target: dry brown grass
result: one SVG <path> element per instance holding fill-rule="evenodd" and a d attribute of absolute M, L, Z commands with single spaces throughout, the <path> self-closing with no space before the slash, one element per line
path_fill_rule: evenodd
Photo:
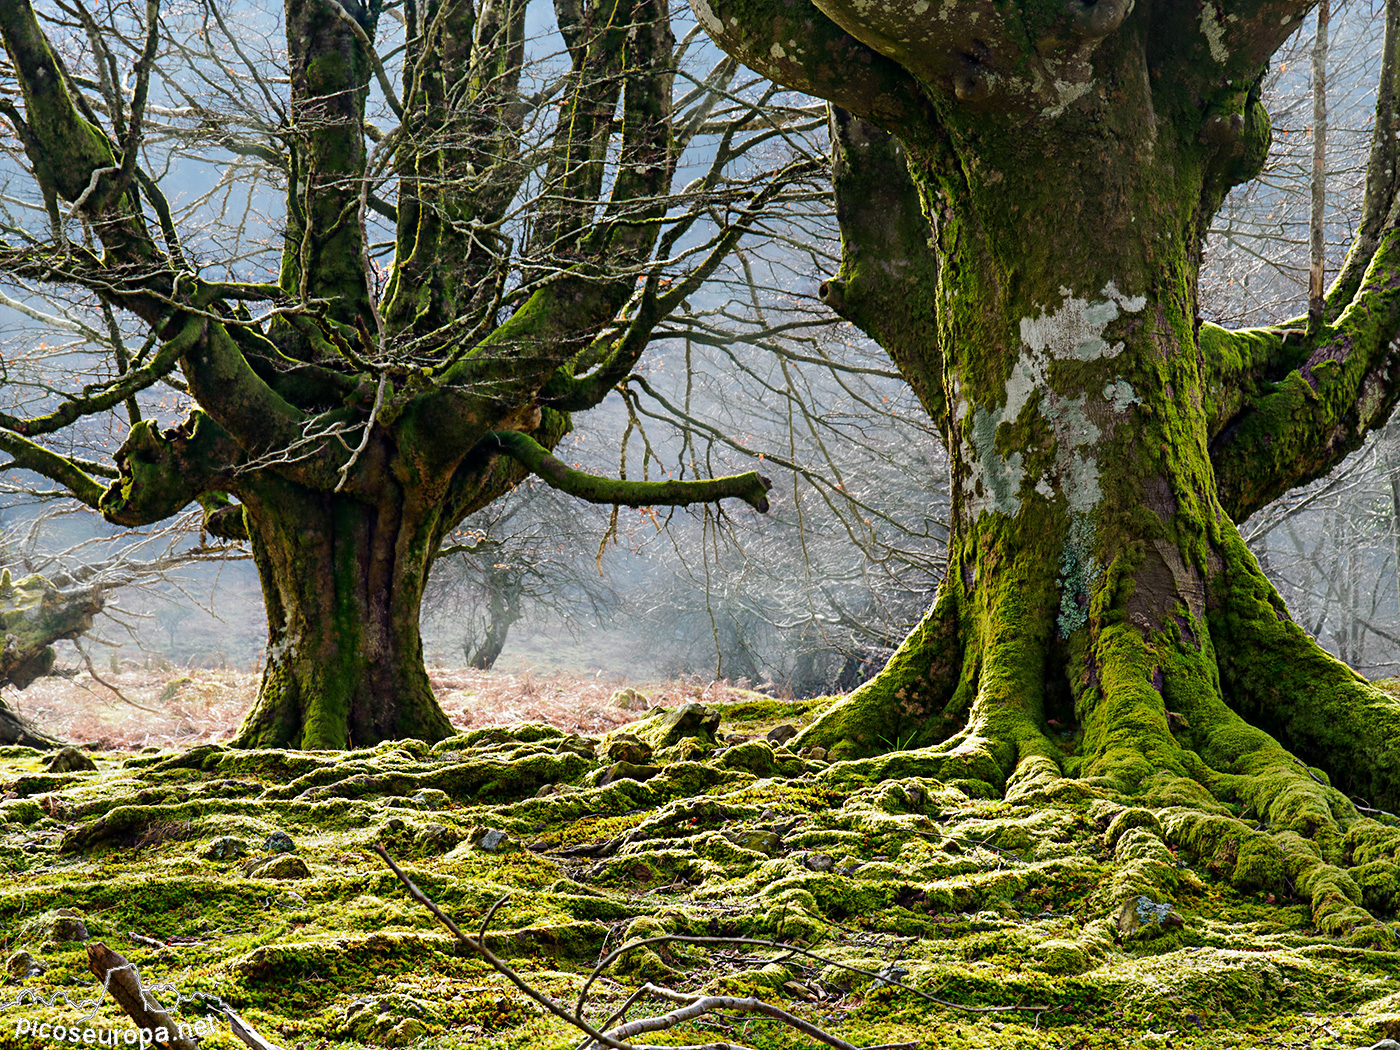
<path fill-rule="evenodd" d="M 140 708 L 124 701 L 85 672 L 71 678 L 41 678 L 23 692 L 5 689 L 5 700 L 33 724 L 62 740 L 114 749 L 138 749 L 145 746 L 184 746 L 230 739 L 252 702 L 259 682 L 257 672 L 211 669 L 187 671 L 127 666 L 119 672 L 98 671 L 102 678 Z M 608 706 L 608 699 L 622 683 L 569 673 L 536 674 L 526 669 L 516 672 L 431 668 L 428 675 L 439 700 L 455 727 L 462 729 L 524 721 L 546 722 L 567 731 L 588 734 L 606 732 L 646 714 Z M 740 697 L 739 688 L 723 681 L 676 680 L 638 687 L 654 706 L 692 700 L 719 702 Z M 185 679 L 167 700 L 160 699 L 171 682 Z"/>

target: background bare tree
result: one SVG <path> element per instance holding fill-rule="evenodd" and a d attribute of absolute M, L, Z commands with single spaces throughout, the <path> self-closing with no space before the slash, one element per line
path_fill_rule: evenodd
<path fill-rule="evenodd" d="M 737 66 L 700 45 L 693 25 L 676 40 L 667 3 L 582 4 L 553 11 L 521 2 L 361 5 L 309 0 L 276 15 L 254 7 L 5 7 L 0 23 L 10 61 L 11 172 L 17 211 L 0 259 L 18 309 L 77 323 L 89 382 L 66 386 L 79 371 L 37 360 L 32 388 L 0 422 L 0 443 L 18 466 L 47 476 L 118 524 L 154 523 L 198 499 L 211 533 L 249 540 L 266 596 L 271 643 L 261 693 L 240 740 L 342 747 L 405 734 L 434 738 L 451 730 L 428 689 L 419 642 L 419 603 L 429 567 L 450 531 L 532 471 L 573 496 L 606 504 L 681 504 L 735 496 L 765 510 L 765 485 L 758 476 L 645 483 L 572 472 L 550 454 L 577 412 L 599 405 L 637 362 L 652 336 L 769 211 L 805 197 L 822 164 L 781 106 L 728 105 Z M 71 427 L 116 412 L 129 432 L 113 461 L 83 450 Z M 143 414 L 140 396 L 162 382 L 188 398 L 173 429 Z M 216 164 L 212 185 L 184 203 L 174 189 L 188 164 Z M 40 299 L 57 286 L 69 300 L 57 311 Z"/>
<path fill-rule="evenodd" d="M 1321 7 L 1276 57 L 1261 90 L 1274 120 L 1274 147 L 1261 178 L 1237 188 L 1226 200 L 1212 228 L 1202 280 L 1202 312 L 1226 325 L 1264 324 L 1277 317 L 1307 315 L 1314 263 L 1328 279 L 1342 270 L 1361 214 L 1386 19 L 1384 0 L 1348 0 L 1329 5 L 1325 46 L 1319 49 L 1317 28 Z M 1400 430 L 1392 424 L 1376 432 L 1364 447 L 1324 478 L 1285 495 L 1250 518 L 1243 531 L 1249 545 L 1301 623 L 1332 652 L 1367 675 L 1379 677 L 1400 673 L 1400 607 L 1395 557 L 1400 537 Z M 1316 131 L 1325 114 L 1326 150 L 1319 155 Z M 1320 60 L 1325 78 L 1316 77 Z"/>

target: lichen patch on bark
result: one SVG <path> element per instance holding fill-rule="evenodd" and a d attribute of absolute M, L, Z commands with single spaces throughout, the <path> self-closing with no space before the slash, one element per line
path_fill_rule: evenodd
<path fill-rule="evenodd" d="M 1048 499 L 1052 485 L 1060 489 L 1074 514 L 1092 513 L 1101 499 L 1095 450 L 1102 433 L 1087 408 L 1098 403 L 1120 413 L 1138 401 L 1128 380 L 1118 376 L 1108 381 L 1101 391 L 1082 391 L 1076 395 L 1060 388 L 1053 378 L 1053 366 L 1060 361 L 1087 362 L 1115 358 L 1125 347 L 1121 341 L 1110 344 L 1104 337 L 1109 325 L 1123 314 L 1142 311 L 1147 299 L 1122 295 L 1110 281 L 1097 300 L 1075 298 L 1068 288 L 1060 288 L 1065 299 L 1058 309 L 1021 319 L 1019 326 L 1022 349 L 1005 384 L 1005 403 L 989 407 L 959 402 L 960 419 L 972 409 L 971 442 L 977 453 L 973 470 L 964 478 L 963 487 L 973 515 L 988 510 L 1012 516 L 1020 509 L 1022 484 L 1026 479 L 1024 456 L 1019 450 L 1003 454 L 997 448 L 998 431 L 1003 423 L 1015 423 L 1032 400 L 1052 430 L 1055 448 L 1055 466 L 1031 482 Z"/>

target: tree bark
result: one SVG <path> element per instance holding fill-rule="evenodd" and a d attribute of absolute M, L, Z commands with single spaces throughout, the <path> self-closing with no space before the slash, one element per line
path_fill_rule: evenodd
<path fill-rule="evenodd" d="M 1362 891 L 1339 866 L 1378 856 L 1358 844 L 1389 833 L 1361 820 L 1345 792 L 1391 810 L 1400 805 L 1400 704 L 1326 653 L 1292 621 L 1231 521 L 1329 469 L 1388 417 L 1400 393 L 1394 336 L 1400 328 L 1400 243 L 1392 192 L 1348 308 L 1312 324 L 1238 333 L 1200 324 L 1196 285 L 1205 230 L 1229 188 L 1259 173 L 1271 135 L 1257 89 L 1264 63 L 1311 4 L 1093 2 L 943 5 L 936 20 L 895 4 L 876 8 L 850 0 L 692 0 L 702 26 L 756 68 L 856 111 L 833 114 L 834 170 L 843 248 L 841 274 L 822 285 L 821 298 L 884 345 L 943 434 L 951 457 L 953 501 L 948 566 L 934 606 L 878 676 L 823 713 L 797 740 L 840 757 L 871 756 L 873 776 L 927 775 L 1013 801 L 1056 796 L 1175 808 L 1165 837 L 1198 852 L 1213 836 L 1250 834 L 1232 817 L 1253 814 L 1278 835 L 1261 845 L 1311 902 L 1318 927 L 1380 944 L 1391 935 L 1359 906 Z M 1145 876 L 1123 893 L 1169 892 L 1170 882 Z M 884 61 L 896 62 L 920 87 L 900 91 Z"/>
<path fill-rule="evenodd" d="M 238 738 L 244 745 L 350 747 L 404 735 L 435 739 L 452 731 L 428 690 L 417 625 L 424 578 L 438 543 L 456 522 L 505 493 L 527 470 L 582 500 L 633 506 L 678 505 L 736 497 L 766 511 L 768 482 L 755 473 L 710 480 L 635 482 L 587 476 L 550 455 L 575 413 L 597 406 L 632 372 L 658 325 L 683 306 L 789 189 L 817 173 L 809 159 L 788 160 L 770 176 L 730 178 L 768 132 L 733 123 L 710 169 L 677 197 L 671 191 L 687 144 L 728 88 L 730 62 L 686 99 L 685 126 L 674 125 L 678 47 L 662 0 L 584 3 L 560 26 L 570 65 L 554 88 L 527 92 L 527 4 L 444 3 L 405 8 L 400 99 L 374 44 L 382 4 L 348 0 L 287 0 L 285 22 L 288 109 L 253 68 L 250 72 L 271 112 L 239 144 L 285 173 L 287 210 L 278 283 L 203 280 L 186 261 L 170 206 L 138 159 L 139 112 L 152 59 L 169 26 L 151 12 L 129 122 L 100 117 L 49 42 L 29 0 L 0 4 L 7 98 L 0 110 L 24 150 L 53 229 L 0 252 L 0 270 L 22 278 L 78 285 L 110 308 L 133 312 L 149 327 L 150 346 L 135 360 L 116 354 L 117 379 L 58 399 L 56 409 L 35 417 L 0 412 L 0 448 L 19 466 L 50 476 L 116 524 L 150 525 L 199 500 L 209 532 L 253 544 L 269 614 L 270 650 L 259 698 Z M 41 438 L 122 404 L 178 368 L 195 408 L 173 429 L 135 419 L 113 468 L 54 453 Z M 370 207 L 396 219 L 394 252 L 383 294 L 364 225 Z M 372 76 L 400 124 L 384 131 L 365 121 Z M 77 217 L 101 244 L 74 244 L 63 231 Z M 391 167 L 399 175 L 391 206 L 374 189 Z M 146 207 L 159 219 L 159 242 L 146 230 Z M 206 141 L 235 148 L 212 124 Z M 519 237 L 511 215 L 532 215 Z M 271 308 L 258 322 L 246 303 Z"/>
<path fill-rule="evenodd" d="M 371 746 L 385 739 L 414 738 L 436 742 L 454 731 L 433 695 L 424 665 L 419 627 L 421 597 L 436 542 L 434 519 L 417 513 L 414 503 L 388 499 L 376 507 L 348 497 L 265 483 L 245 498 L 249 537 L 263 588 L 269 628 L 268 650 L 258 696 L 234 743 L 241 746 L 335 749 Z"/>
<path fill-rule="evenodd" d="M 843 754 L 873 753 L 898 743 L 940 744 L 963 776 L 1002 788 L 1042 762 L 1125 790 L 1162 771 L 1187 778 L 1198 761 L 1223 774 L 1247 754 L 1279 746 L 1244 723 L 1229 705 L 1249 709 L 1259 723 L 1258 689 L 1228 674 L 1247 659 L 1222 639 L 1239 634 L 1234 615 L 1259 623 L 1260 607 L 1277 626 L 1250 662 L 1264 683 L 1280 681 L 1279 647 L 1292 651 L 1319 675 L 1314 689 L 1362 706 L 1348 723 L 1373 720 L 1378 729 L 1350 738 L 1297 715 L 1300 699 L 1273 695 L 1268 723 L 1298 755 L 1336 771 L 1342 788 L 1393 804 L 1400 796 L 1400 712 L 1377 695 L 1362 696 L 1357 677 L 1320 650 L 1288 621 L 1284 603 L 1259 572 L 1218 498 L 1210 453 L 1208 370 L 1197 334 L 1196 281 L 1203 231 L 1225 186 L 1243 173 L 1221 171 L 1219 161 L 1259 152 L 1257 143 L 1215 143 L 1159 123 L 1155 137 L 1140 134 L 1152 107 L 1149 72 L 1126 45 L 1113 60 L 1120 84 L 1087 119 L 997 126 L 984 120 L 945 118 L 946 140 L 904 141 L 910 178 L 932 223 L 942 276 L 908 288 L 926 299 L 938 330 L 881 333 L 932 413 L 945 405 L 928 393 L 934 347 L 942 370 L 953 471 L 953 512 L 948 571 L 935 609 L 882 673 L 806 732 L 803 740 Z M 884 146 L 869 126 L 844 135 L 845 193 L 856 195 L 861 161 Z M 865 300 L 854 297 L 863 274 L 848 265 L 839 308 L 859 322 Z M 1084 733 L 1083 761 L 1067 761 L 1050 721 Z M 896 315 L 881 308 L 869 324 L 889 326 Z M 848 252 L 871 238 L 848 228 Z M 1060 163 L 1028 165 L 1026 155 L 1061 158 Z M 1238 129 L 1267 141 L 1267 126 Z M 866 176 L 890 175 L 878 164 Z"/>
<path fill-rule="evenodd" d="M 61 742 L 36 729 L 23 719 L 0 698 L 0 745 L 17 745 L 40 749 L 48 749 L 61 746 Z"/>

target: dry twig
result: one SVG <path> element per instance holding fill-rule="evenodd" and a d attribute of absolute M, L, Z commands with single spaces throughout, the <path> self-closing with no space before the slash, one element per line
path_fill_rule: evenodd
<path fill-rule="evenodd" d="M 774 941 L 746 938 L 691 937 L 670 935 L 632 941 L 601 959 L 583 985 L 576 1007 L 572 1011 L 530 986 L 522 977 L 483 944 L 489 922 L 506 898 L 499 899 L 486 914 L 477 938 L 470 938 L 425 895 L 391 859 L 381 844 L 374 848 L 415 899 L 429 909 L 463 945 L 475 952 L 535 1001 L 588 1036 L 578 1050 L 594 1050 L 601 1045 L 620 1050 L 665 1050 L 660 1047 L 626 1041 L 635 1035 L 663 1030 L 717 1011 L 756 1013 L 778 1020 L 837 1050 L 905 1050 L 915 1043 L 899 1043 L 860 1048 L 775 1005 L 753 997 L 716 996 L 683 992 L 648 983 L 629 997 L 627 1001 L 602 1024 L 605 1029 L 624 1017 L 627 1010 L 645 995 L 652 995 L 681 1005 L 670 1012 L 625 1023 L 606 1032 L 591 1026 L 582 1016 L 589 988 L 609 965 L 627 951 L 648 945 L 668 942 L 717 945 L 742 944 L 769 947 L 806 955 L 825 963 L 871 976 L 885 983 L 909 990 L 939 1005 L 972 1012 L 1044 1011 L 1044 1006 L 969 1007 L 936 998 L 889 977 L 832 960 L 810 951 Z M 689 1050 L 751 1050 L 738 1044 L 715 1042 L 692 1046 Z"/>

